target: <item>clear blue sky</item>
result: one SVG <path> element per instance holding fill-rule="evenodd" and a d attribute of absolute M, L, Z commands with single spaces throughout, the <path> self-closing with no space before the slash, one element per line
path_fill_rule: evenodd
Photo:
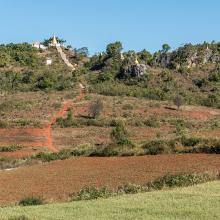
<path fill-rule="evenodd" d="M 220 41 L 220 0 L 0 0 L 0 25 L 1 29 L 0 36 L 0 43 L 19 42 L 30 42 L 44 39 L 55 33 L 62 38 L 66 39 L 68 44 L 70 44 L 77 48 L 87 46 L 92 54 L 93 53 L 105 50 L 106 44 L 118 40 L 122 42 L 125 50 L 133 49 L 138 50 L 145 48 L 152 52 L 158 50 L 163 43 L 168 43 L 174 48 L 188 42 L 196 43 L 206 41 Z"/>

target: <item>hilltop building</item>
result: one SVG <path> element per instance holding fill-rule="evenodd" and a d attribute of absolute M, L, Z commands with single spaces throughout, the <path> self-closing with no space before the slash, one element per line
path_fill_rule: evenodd
<path fill-rule="evenodd" d="M 51 58 L 47 58 L 46 61 L 46 65 L 49 65 L 47 66 L 52 65 L 52 59 Z"/>
<path fill-rule="evenodd" d="M 49 45 L 49 46 L 56 47 L 58 46 L 59 48 L 61 45 L 61 44 L 57 42 L 57 39 L 55 35 L 54 34 L 52 41 Z"/>
<path fill-rule="evenodd" d="M 45 50 L 48 48 L 39 42 L 34 42 L 32 45 L 32 47 L 39 49 Z"/>

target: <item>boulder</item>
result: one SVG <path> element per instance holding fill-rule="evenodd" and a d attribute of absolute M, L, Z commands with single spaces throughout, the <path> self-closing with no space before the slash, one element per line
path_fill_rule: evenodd
<path fill-rule="evenodd" d="M 135 65 L 131 65 L 126 68 L 123 69 L 122 74 L 122 75 L 126 76 L 135 77 L 140 77 L 144 75 L 146 73 L 147 67 L 145 64 L 133 64 Z"/>

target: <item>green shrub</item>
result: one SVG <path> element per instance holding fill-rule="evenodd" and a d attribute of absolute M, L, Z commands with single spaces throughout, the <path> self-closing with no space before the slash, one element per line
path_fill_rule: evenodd
<path fill-rule="evenodd" d="M 59 126 L 63 128 L 72 127 L 78 127 L 78 124 L 76 120 L 74 119 L 73 118 L 73 114 L 71 109 L 69 109 L 67 115 L 67 117 L 65 118 L 57 118 L 56 122 Z"/>
<path fill-rule="evenodd" d="M 152 140 L 154 141 L 150 141 L 142 146 L 143 150 L 144 148 L 145 154 L 147 154 L 154 155 L 167 153 L 171 153 L 173 149 L 173 146 L 170 146 L 166 141 L 162 140 Z"/>
<path fill-rule="evenodd" d="M 0 158 L 0 169 L 9 169 L 17 167 L 22 164 L 26 163 L 26 160 L 24 159 L 6 158 Z"/>
<path fill-rule="evenodd" d="M 208 97 L 204 100 L 203 104 L 208 107 L 213 107 L 220 108 L 220 95 L 216 93 L 211 93 L 213 94 L 209 94 Z"/>
<path fill-rule="evenodd" d="M 190 137 L 188 138 L 185 136 L 184 135 L 181 139 L 181 142 L 183 146 L 189 147 L 193 147 L 197 145 L 201 142 L 201 138 L 194 137 Z"/>
<path fill-rule="evenodd" d="M 109 144 L 109 145 L 102 147 L 96 148 L 90 155 L 90 156 L 105 157 L 119 156 L 119 153 L 121 149 L 120 149 L 122 146 L 119 147 L 116 143 L 116 145 L 114 144 Z"/>
<path fill-rule="evenodd" d="M 94 145 L 90 145 L 91 144 L 87 145 L 80 145 L 71 149 L 64 149 L 56 153 L 44 153 L 42 152 L 38 154 L 31 157 L 33 159 L 41 160 L 43 162 L 48 162 L 56 160 L 63 160 L 67 159 L 71 157 L 78 156 L 89 156 L 94 152 L 96 151 L 96 147 Z"/>
<path fill-rule="evenodd" d="M 62 160 L 67 159 L 72 156 L 71 153 L 71 151 L 67 150 L 63 149 L 65 150 L 62 150 L 57 153 L 48 153 L 40 152 L 39 154 L 32 156 L 32 159 L 36 159 L 40 160 L 44 162 L 48 162 L 56 160 Z"/>
<path fill-rule="evenodd" d="M 138 155 L 138 151 L 139 152 L 131 142 L 128 142 L 128 144 L 123 144 L 125 145 L 119 144 L 121 145 L 113 143 L 101 146 L 99 146 L 93 149 L 89 156 L 107 157 L 118 156 L 131 156 Z"/>
<path fill-rule="evenodd" d="M 146 121 L 145 119 L 144 123 L 145 125 L 149 127 L 157 128 L 160 127 L 160 119 L 159 121 L 158 117 L 154 116 L 149 117 Z"/>
<path fill-rule="evenodd" d="M 41 205 L 43 204 L 43 200 L 41 198 L 33 197 L 28 197 L 26 198 L 21 200 L 19 203 L 20 206 L 28 206 Z"/>
<path fill-rule="evenodd" d="M 69 152 L 70 150 L 70 155 L 73 156 L 92 156 L 90 155 L 94 153 L 92 152 L 95 152 L 97 148 L 94 145 L 90 144 L 83 144 L 85 145 L 80 145 L 74 148 L 75 149 L 70 149 Z"/>
<path fill-rule="evenodd" d="M 114 192 L 115 191 L 111 191 L 106 187 L 99 188 L 91 187 L 85 187 L 82 189 L 77 193 L 72 195 L 72 201 L 88 200 L 92 200 L 100 198 L 106 198 L 117 195 L 126 194 L 134 194 L 143 192 L 147 192 L 157 190 L 161 190 L 165 188 L 184 187 L 191 186 L 219 179 L 219 174 L 207 174 L 209 173 L 201 174 L 197 174 L 194 173 L 190 174 L 168 174 L 153 181 L 145 184 L 143 185 L 139 185 L 131 183 L 125 184 L 121 186 L 119 186 L 117 190 Z"/>
<path fill-rule="evenodd" d="M 120 195 L 120 193 L 125 194 L 134 194 L 145 191 L 146 190 L 144 186 L 142 186 L 134 184 L 129 183 L 118 187 L 118 191 L 117 191 Z"/>
<path fill-rule="evenodd" d="M 85 200 L 92 200 L 100 198 L 107 198 L 113 195 L 112 192 L 107 189 L 107 187 L 98 188 L 92 187 L 84 187 L 84 188 L 80 190 L 77 194 L 72 197 L 73 202 L 74 201 Z"/>
<path fill-rule="evenodd" d="M 149 189 L 156 190 L 160 190 L 164 188 L 182 187 L 191 186 L 198 184 L 203 183 L 217 179 L 216 178 L 216 176 L 208 174 L 179 174 L 173 175 L 169 174 L 164 176 L 148 184 L 147 185 Z"/>
<path fill-rule="evenodd" d="M 0 152 L 14 152 L 19 150 L 22 149 L 22 146 L 18 145 L 14 145 L 10 146 L 0 146 Z"/>
<path fill-rule="evenodd" d="M 218 71 L 210 73 L 208 77 L 208 80 L 212 82 L 219 82 L 220 80 L 220 70 L 218 70 Z"/>
<path fill-rule="evenodd" d="M 129 139 L 128 141 L 128 133 L 125 127 L 123 122 L 121 121 L 117 121 L 115 127 L 114 129 L 113 127 L 111 134 L 111 138 L 116 144 L 123 145 L 130 145 L 131 143 Z"/>
<path fill-rule="evenodd" d="M 205 144 L 197 149 L 194 149 L 194 151 L 203 153 L 214 154 L 220 154 L 220 143 L 219 141 L 217 142 L 212 144 L 206 145 L 208 144 Z"/>
<path fill-rule="evenodd" d="M 185 133 L 186 128 L 186 124 L 184 120 L 180 119 L 176 120 L 175 126 L 176 128 L 175 133 L 180 136 L 183 136 Z"/>

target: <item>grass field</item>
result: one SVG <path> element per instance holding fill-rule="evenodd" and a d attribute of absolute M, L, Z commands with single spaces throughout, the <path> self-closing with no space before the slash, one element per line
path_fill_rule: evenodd
<path fill-rule="evenodd" d="M 60 204 L 46 205 L 31 207 L 22 207 L 0 208 L 0 219 L 7 219 L 11 217 L 23 215 L 27 216 L 31 220 L 62 220 L 85 219 L 139 219 L 156 220 L 160 219 L 167 220 L 216 220 L 220 218 L 220 181 L 216 181 L 196 186 L 164 191 L 158 191 L 147 193 L 114 197 L 107 199 L 101 199 L 94 201 L 84 201 Z"/>

